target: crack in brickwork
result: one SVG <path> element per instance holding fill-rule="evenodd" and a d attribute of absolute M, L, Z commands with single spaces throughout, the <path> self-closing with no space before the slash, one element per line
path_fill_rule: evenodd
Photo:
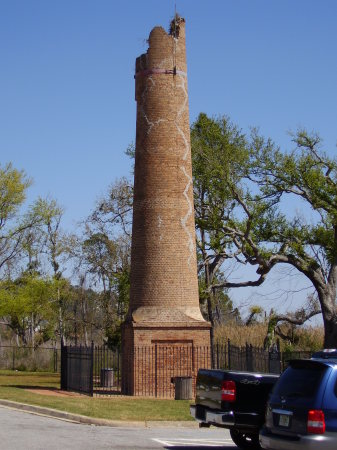
<path fill-rule="evenodd" d="M 162 221 L 163 222 L 159 214 L 158 216 L 158 229 L 160 229 L 162 225 Z M 161 233 L 159 236 L 159 241 L 162 241 L 163 238 Z"/>
<path fill-rule="evenodd" d="M 188 220 L 192 216 L 193 212 L 193 207 L 192 203 L 190 199 L 190 195 L 194 196 L 193 195 L 193 184 L 192 177 L 186 172 L 186 168 L 182 165 L 180 168 L 187 179 L 187 183 L 183 192 L 183 196 L 185 197 L 187 204 L 188 210 L 185 216 L 181 219 L 181 223 L 184 230 L 187 236 L 187 246 L 189 251 L 189 255 L 187 260 L 189 268 L 191 266 L 191 262 L 195 248 L 194 238 L 193 234 L 187 225 Z M 184 77 L 180 76 L 179 75 L 180 83 L 175 86 L 181 89 L 183 93 L 184 100 L 181 107 L 179 108 L 175 122 L 176 127 L 179 133 L 183 140 L 184 144 L 184 152 L 182 156 L 182 160 L 186 161 L 188 156 L 190 153 L 190 146 L 187 138 L 181 127 L 179 125 L 179 121 L 183 115 L 184 112 L 186 112 L 188 105 L 187 81 Z M 192 191 L 189 196 L 190 187 Z"/>
<path fill-rule="evenodd" d="M 184 166 L 180 167 L 180 168 L 188 180 L 188 182 L 183 193 L 184 196 L 188 205 L 188 211 L 186 215 L 182 218 L 181 219 L 181 223 L 188 237 L 187 246 L 189 250 L 188 264 L 190 267 L 191 263 L 191 260 L 193 256 L 193 252 L 195 251 L 194 236 L 193 236 L 191 231 L 190 230 L 186 225 L 188 220 L 193 213 L 193 207 L 188 194 L 190 187 L 192 187 L 193 183 L 192 177 L 188 175 Z"/>
<path fill-rule="evenodd" d="M 150 91 L 154 89 L 156 83 L 152 76 L 148 76 L 146 80 L 146 87 L 143 92 L 142 95 L 142 101 L 140 107 L 141 112 L 148 126 L 146 133 L 148 135 L 150 134 L 153 127 L 157 125 L 159 125 L 167 120 L 160 118 L 155 121 L 150 121 L 145 111 L 144 105 L 145 105 L 147 100 L 147 96 Z M 149 88 L 148 86 L 149 82 L 152 84 Z"/>
<path fill-rule="evenodd" d="M 175 76 L 178 77 L 180 79 L 181 83 L 181 84 L 176 85 L 176 87 L 181 88 L 183 92 L 184 96 L 184 100 L 182 105 L 177 114 L 177 118 L 179 121 L 182 115 L 186 110 L 188 105 L 188 101 L 187 84 L 187 79 L 183 76 L 179 74 Z M 186 159 L 186 157 L 183 158 Z"/>

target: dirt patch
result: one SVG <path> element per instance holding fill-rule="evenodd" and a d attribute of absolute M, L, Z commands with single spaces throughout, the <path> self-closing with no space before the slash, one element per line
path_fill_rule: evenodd
<path fill-rule="evenodd" d="M 81 394 L 73 392 L 65 391 L 54 389 L 25 389 L 26 391 L 42 395 L 57 397 L 79 397 L 82 395 Z"/>

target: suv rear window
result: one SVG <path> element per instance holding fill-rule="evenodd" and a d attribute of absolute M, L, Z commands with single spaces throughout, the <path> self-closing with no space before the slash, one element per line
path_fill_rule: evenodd
<path fill-rule="evenodd" d="M 327 368 L 326 366 L 318 364 L 313 364 L 308 361 L 295 361 L 290 363 L 290 365 L 282 375 L 276 385 L 273 393 L 282 397 L 291 397 L 289 396 L 311 398 L 316 392 L 323 375 Z"/>

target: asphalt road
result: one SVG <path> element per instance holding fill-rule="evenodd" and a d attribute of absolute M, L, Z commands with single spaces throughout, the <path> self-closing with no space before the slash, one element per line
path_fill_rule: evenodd
<path fill-rule="evenodd" d="M 223 448 L 237 450 L 231 439 L 227 430 L 213 428 L 209 429 L 195 429 L 179 427 L 132 428 L 128 427 L 105 427 L 80 424 L 33 414 L 3 407 L 0 407 L 0 450 L 68 450 L 131 449 L 168 449 L 179 450 L 186 449 L 193 450 L 218 449 Z"/>

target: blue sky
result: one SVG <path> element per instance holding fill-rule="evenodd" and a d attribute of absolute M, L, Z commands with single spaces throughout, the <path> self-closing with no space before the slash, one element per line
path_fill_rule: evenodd
<path fill-rule="evenodd" d="M 130 174 L 132 164 L 123 151 L 135 138 L 134 59 L 147 49 L 146 40 L 151 29 L 158 24 L 167 27 L 174 13 L 174 0 L 125 0 L 121 2 L 110 0 L 0 0 L 0 164 L 11 161 L 35 180 L 29 194 L 29 202 L 38 196 L 53 196 L 65 209 L 64 227 L 70 229 L 89 214 L 97 197 L 106 191 L 109 184 L 119 177 Z M 177 10 L 186 20 L 189 94 L 191 122 L 202 111 L 210 115 L 226 114 L 246 132 L 250 126 L 259 126 L 262 133 L 273 138 L 283 149 L 291 149 L 291 143 L 287 131 L 301 126 L 318 131 L 325 140 L 327 152 L 336 155 L 337 128 L 337 2 L 333 0 L 176 0 Z"/>

